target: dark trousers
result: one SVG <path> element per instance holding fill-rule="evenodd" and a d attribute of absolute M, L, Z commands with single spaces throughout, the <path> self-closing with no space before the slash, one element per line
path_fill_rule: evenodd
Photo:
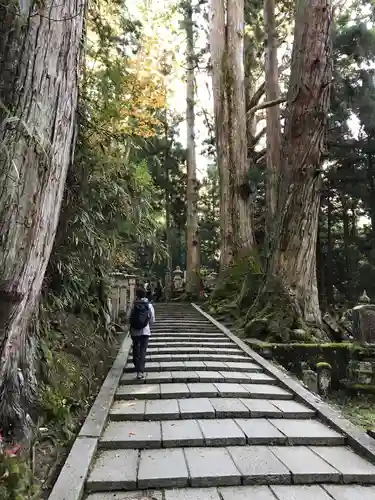
<path fill-rule="evenodd" d="M 135 368 L 136 373 L 143 373 L 145 369 L 145 361 L 148 344 L 149 339 L 149 335 L 143 335 L 137 336 L 132 337 L 133 347 L 133 361 Z"/>

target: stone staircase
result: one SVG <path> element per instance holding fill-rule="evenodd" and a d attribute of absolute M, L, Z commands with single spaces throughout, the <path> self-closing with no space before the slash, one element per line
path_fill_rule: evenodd
<path fill-rule="evenodd" d="M 284 388 L 280 380 L 269 374 L 230 338 L 190 304 L 156 304 L 156 318 L 148 350 L 145 380 L 136 381 L 130 354 L 111 408 L 107 425 L 99 440 L 98 450 L 86 482 L 87 500 L 361 500 L 374 500 L 375 466 L 349 448 L 346 433 L 331 428 L 319 420 L 314 409 L 296 400 L 295 394 Z"/>

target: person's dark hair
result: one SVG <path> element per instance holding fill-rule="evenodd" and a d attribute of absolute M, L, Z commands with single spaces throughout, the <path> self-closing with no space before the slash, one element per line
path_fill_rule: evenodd
<path fill-rule="evenodd" d="M 136 290 L 136 297 L 137 299 L 141 299 L 146 297 L 146 290 L 144 288 L 140 287 L 139 286 Z"/>

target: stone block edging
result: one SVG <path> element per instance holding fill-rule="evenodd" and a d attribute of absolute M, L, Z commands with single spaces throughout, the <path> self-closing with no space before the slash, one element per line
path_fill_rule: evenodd
<path fill-rule="evenodd" d="M 342 416 L 340 412 L 333 409 L 319 397 L 313 394 L 309 391 L 301 384 L 267 360 L 262 357 L 254 351 L 244 342 L 224 326 L 204 311 L 196 304 L 192 303 L 193 307 L 218 328 L 223 333 L 228 337 L 257 363 L 269 374 L 277 378 L 282 386 L 294 393 L 299 401 L 316 411 L 321 420 L 337 431 L 342 433 L 346 436 L 348 444 L 358 453 L 366 458 L 371 462 L 375 464 L 375 441 L 366 433 Z"/>
<path fill-rule="evenodd" d="M 110 409 L 113 403 L 114 397 L 128 357 L 131 346 L 131 340 L 128 334 L 123 341 L 113 364 L 106 377 L 83 425 L 76 439 L 56 482 L 50 495 L 48 500 L 81 500 L 83 496 L 86 479 L 89 473 L 92 462 L 97 449 L 98 443 L 107 421 Z"/>

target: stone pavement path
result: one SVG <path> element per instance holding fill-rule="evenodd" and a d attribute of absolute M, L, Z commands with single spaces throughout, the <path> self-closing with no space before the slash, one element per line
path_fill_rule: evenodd
<path fill-rule="evenodd" d="M 346 436 L 322 423 L 311 408 L 296 401 L 294 394 L 283 388 L 278 380 L 268 374 L 228 337 L 192 306 L 185 304 L 156 304 L 157 323 L 153 327 L 148 353 L 145 382 L 136 381 L 130 355 L 118 388 L 106 428 L 100 439 L 98 450 L 86 482 L 87 500 L 322 500 L 375 500 L 375 466 L 348 448 Z"/>

